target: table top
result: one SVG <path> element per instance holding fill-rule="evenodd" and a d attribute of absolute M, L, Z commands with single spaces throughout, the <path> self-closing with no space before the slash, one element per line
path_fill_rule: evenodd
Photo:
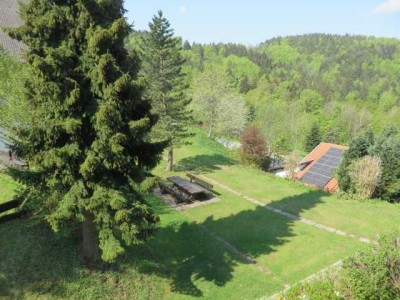
<path fill-rule="evenodd" d="M 172 176 L 174 177 L 169 177 L 166 179 L 170 181 L 173 183 L 177 186 L 184 190 L 188 193 L 192 195 L 201 193 L 206 192 L 207 192 L 206 189 L 203 188 L 193 183 L 178 176 Z"/>

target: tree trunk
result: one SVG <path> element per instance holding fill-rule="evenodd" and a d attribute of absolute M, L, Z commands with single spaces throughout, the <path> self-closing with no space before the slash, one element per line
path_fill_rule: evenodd
<path fill-rule="evenodd" d="M 207 134 L 208 138 L 211 138 L 212 134 L 212 123 L 209 124 L 208 136 Z"/>
<path fill-rule="evenodd" d="M 166 171 L 172 171 L 173 167 L 173 148 L 170 148 L 168 152 L 168 163 L 167 161 Z"/>
<path fill-rule="evenodd" d="M 95 219 L 93 214 L 89 212 L 84 212 L 84 216 L 85 220 L 82 224 L 83 246 L 83 254 L 85 261 L 88 265 L 88 266 L 95 267 L 100 260 L 100 254 L 98 234 L 94 220 Z"/>

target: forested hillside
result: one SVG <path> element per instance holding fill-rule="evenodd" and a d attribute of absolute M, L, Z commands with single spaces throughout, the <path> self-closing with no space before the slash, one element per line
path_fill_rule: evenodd
<path fill-rule="evenodd" d="M 380 133 L 387 125 L 400 124 L 400 114 L 399 103 L 400 89 L 398 84 L 400 77 L 400 41 L 396 39 L 377 38 L 373 37 L 313 34 L 308 35 L 271 39 L 254 48 L 250 48 L 236 44 L 217 44 L 205 45 L 184 43 L 185 71 L 192 85 L 193 98 L 203 90 L 207 90 L 207 86 L 198 89 L 198 79 L 205 74 L 218 73 L 229 86 L 237 91 L 245 99 L 250 113 L 246 115 L 249 123 L 256 123 L 263 132 L 272 151 L 284 154 L 295 148 L 305 150 L 305 137 L 315 125 L 319 128 L 321 141 L 347 144 L 352 137 L 369 127 L 376 133 Z M 220 134 L 234 135 L 240 128 L 233 130 L 221 130 Z M 202 122 L 201 113 L 197 110 L 197 118 Z M 230 115 L 231 122 L 235 123 L 235 116 Z M 196 100 L 193 104 L 196 116 Z"/>

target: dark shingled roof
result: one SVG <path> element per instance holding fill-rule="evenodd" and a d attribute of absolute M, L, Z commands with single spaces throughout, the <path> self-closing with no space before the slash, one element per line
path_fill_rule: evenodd
<path fill-rule="evenodd" d="M 19 7 L 18 2 L 26 3 L 29 0 L 0 0 L 0 28 L 6 27 L 4 28 L 11 27 L 16 27 L 21 26 L 22 22 L 19 15 Z M 0 29 L 0 44 L 4 49 L 8 53 L 12 55 L 21 55 L 26 48 L 24 44 L 16 40 L 10 38 L 7 33 L 6 33 Z"/>

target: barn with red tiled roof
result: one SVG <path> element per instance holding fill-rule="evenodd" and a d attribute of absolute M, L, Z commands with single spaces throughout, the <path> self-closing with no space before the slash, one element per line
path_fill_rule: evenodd
<path fill-rule="evenodd" d="M 300 163 L 300 170 L 295 177 L 299 180 L 308 184 L 325 190 L 331 192 L 339 191 L 338 181 L 333 176 L 335 171 L 339 165 L 343 154 L 349 147 L 330 143 L 320 143 L 317 147 L 306 156 Z"/>

